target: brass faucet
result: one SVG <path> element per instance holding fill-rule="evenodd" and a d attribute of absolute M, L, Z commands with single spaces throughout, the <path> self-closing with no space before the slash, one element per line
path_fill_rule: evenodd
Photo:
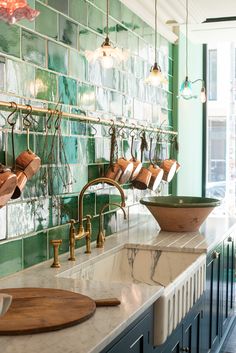
<path fill-rule="evenodd" d="M 99 215 L 99 230 L 97 238 L 97 243 L 96 247 L 99 248 L 103 248 L 104 246 L 105 238 L 105 234 L 103 222 L 103 218 L 102 215 L 104 211 L 109 205 L 113 205 L 119 207 L 123 212 L 125 221 L 127 218 L 126 212 L 125 210 L 122 206 L 117 203 L 115 203 L 111 202 L 104 205 L 101 209 Z"/>
<path fill-rule="evenodd" d="M 123 190 L 119 184 L 115 181 L 111 179 L 105 177 L 101 177 L 93 180 L 87 183 L 82 189 L 79 196 L 79 221 L 70 220 L 71 225 L 70 228 L 70 237 L 69 241 L 70 253 L 69 261 L 75 261 L 75 244 L 76 240 L 79 240 L 85 237 L 86 239 L 86 249 L 85 253 L 91 253 L 91 236 L 92 232 L 91 221 L 91 216 L 89 215 L 86 216 L 86 228 L 84 231 L 83 222 L 83 199 L 85 192 L 89 187 L 98 183 L 105 183 L 116 187 L 119 191 L 122 199 L 121 203 L 121 207 L 125 207 L 125 195 Z M 74 225 L 77 223 L 79 223 L 79 228 L 77 233 Z"/>

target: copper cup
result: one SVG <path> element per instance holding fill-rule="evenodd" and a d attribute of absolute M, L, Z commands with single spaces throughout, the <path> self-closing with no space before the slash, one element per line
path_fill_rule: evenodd
<path fill-rule="evenodd" d="M 119 158 L 117 163 L 120 167 L 122 171 L 122 173 L 120 177 L 119 182 L 122 184 L 127 183 L 130 178 L 132 174 L 133 170 L 133 162 L 125 159 L 125 158 L 121 157 L 123 158 Z"/>
<path fill-rule="evenodd" d="M 25 150 L 27 151 L 23 151 L 16 159 L 16 164 L 19 169 L 23 170 L 29 181 L 38 171 L 39 170 L 41 165 L 41 161 L 39 157 L 33 152 L 30 150 Z"/>
<path fill-rule="evenodd" d="M 171 181 L 174 176 L 174 175 L 176 171 L 177 163 L 175 160 L 169 159 L 165 159 L 167 160 L 163 160 L 161 164 L 161 167 L 164 171 L 163 180 L 169 182 Z"/>
<path fill-rule="evenodd" d="M 151 179 L 152 174 L 151 171 L 146 168 L 142 167 L 139 174 L 138 175 L 132 182 L 132 185 L 136 188 L 142 190 L 143 190 L 147 189 Z"/>
<path fill-rule="evenodd" d="M 26 173 L 25 175 L 24 171 L 18 170 L 16 172 L 17 184 L 15 188 L 14 192 L 11 197 L 11 199 L 16 199 L 20 197 L 28 179 L 27 178 Z"/>
<path fill-rule="evenodd" d="M 148 188 L 154 191 L 156 191 L 159 185 L 162 180 L 164 174 L 164 170 L 158 166 L 153 164 L 151 164 L 148 169 L 151 173 L 152 175 L 149 183 Z"/>
<path fill-rule="evenodd" d="M 142 162 L 138 160 L 132 158 L 130 161 L 133 163 L 133 171 L 130 178 L 132 182 L 135 178 L 136 180 L 136 178 L 141 170 L 142 166 Z"/>
<path fill-rule="evenodd" d="M 122 173 L 122 171 L 119 165 L 118 164 L 118 163 L 113 164 L 115 165 L 109 166 L 109 167 L 107 171 L 106 172 L 105 177 L 109 178 L 113 180 L 118 181 Z"/>
<path fill-rule="evenodd" d="M 176 173 L 178 173 L 181 167 L 181 166 L 176 160 Z"/>
<path fill-rule="evenodd" d="M 0 164 L 0 208 L 4 207 L 6 204 L 10 199 L 15 189 L 17 182 L 17 178 L 15 174 L 11 172 L 11 170 Z"/>

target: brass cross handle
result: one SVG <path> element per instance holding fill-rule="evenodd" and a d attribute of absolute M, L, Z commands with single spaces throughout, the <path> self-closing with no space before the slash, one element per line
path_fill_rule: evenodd
<path fill-rule="evenodd" d="M 52 240 L 49 242 L 53 245 L 54 255 L 54 260 L 52 265 L 51 266 L 51 267 L 56 268 L 60 268 L 59 257 L 59 247 L 62 243 L 62 240 L 60 239 L 58 240 Z"/>

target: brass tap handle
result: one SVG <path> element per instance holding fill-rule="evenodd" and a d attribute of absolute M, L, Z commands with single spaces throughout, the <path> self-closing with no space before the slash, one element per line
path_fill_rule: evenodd
<path fill-rule="evenodd" d="M 76 234 L 75 225 L 76 221 L 73 219 L 71 219 L 70 222 L 70 228 L 69 241 L 70 255 L 69 260 L 71 261 L 75 261 L 75 238 Z"/>
<path fill-rule="evenodd" d="M 59 247 L 62 243 L 62 240 L 60 239 L 58 240 L 52 240 L 49 242 L 53 245 L 54 255 L 54 260 L 52 265 L 50 266 L 53 268 L 60 268 L 59 257 Z"/>
<path fill-rule="evenodd" d="M 91 254 L 91 236 L 92 232 L 91 217 L 92 216 L 88 215 L 86 217 L 86 249 L 85 253 L 89 254 L 90 252 Z"/>

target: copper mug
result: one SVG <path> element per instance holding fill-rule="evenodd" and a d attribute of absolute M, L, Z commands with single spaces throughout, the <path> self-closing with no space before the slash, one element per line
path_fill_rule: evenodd
<path fill-rule="evenodd" d="M 133 158 L 130 160 L 133 164 L 133 169 L 130 179 L 132 182 L 135 178 L 136 180 L 136 178 L 140 172 L 142 167 L 142 162 Z"/>
<path fill-rule="evenodd" d="M 27 177 L 24 171 L 18 170 L 17 170 L 15 174 L 16 174 L 17 180 L 17 184 L 15 188 L 14 192 L 11 197 L 11 199 L 16 199 L 20 197 L 25 186 L 27 181 Z"/>
<path fill-rule="evenodd" d="M 120 179 L 122 172 L 122 171 L 119 165 L 117 164 L 119 163 L 114 163 L 114 164 L 109 166 L 108 170 L 106 171 L 105 176 L 106 177 L 113 180 L 118 181 Z"/>
<path fill-rule="evenodd" d="M 41 161 L 39 157 L 33 152 L 29 149 L 27 150 L 22 152 L 16 159 L 16 163 L 17 169 L 19 169 L 23 170 L 29 181 L 36 173 L 37 173 L 40 168 L 41 164 Z"/>
<path fill-rule="evenodd" d="M 119 158 L 117 164 L 118 162 L 118 166 L 119 165 L 122 172 L 122 173 L 120 177 L 119 182 L 122 184 L 124 184 L 129 181 L 130 178 L 132 174 L 134 166 L 133 167 L 133 162 L 125 159 L 124 157 L 121 158 Z"/>
<path fill-rule="evenodd" d="M 164 171 L 163 178 L 164 181 L 170 182 L 174 176 L 175 172 L 176 172 L 177 162 L 175 160 L 170 159 L 166 159 L 161 162 L 161 167 Z"/>
<path fill-rule="evenodd" d="M 11 197 L 14 192 L 15 188 L 17 184 L 17 178 L 15 174 L 11 172 L 11 170 L 3 165 L 1 163 L 0 165 L 0 208 L 1 208 L 9 201 Z"/>
<path fill-rule="evenodd" d="M 152 175 L 151 171 L 144 167 L 142 167 L 137 177 L 132 181 L 132 185 L 136 188 L 141 190 L 145 190 L 147 189 L 151 179 Z"/>
<path fill-rule="evenodd" d="M 164 174 L 164 170 L 158 166 L 153 164 L 151 164 L 148 169 L 151 173 L 152 175 L 149 183 L 148 188 L 152 190 L 152 191 L 156 191 L 158 187 L 162 180 Z"/>

